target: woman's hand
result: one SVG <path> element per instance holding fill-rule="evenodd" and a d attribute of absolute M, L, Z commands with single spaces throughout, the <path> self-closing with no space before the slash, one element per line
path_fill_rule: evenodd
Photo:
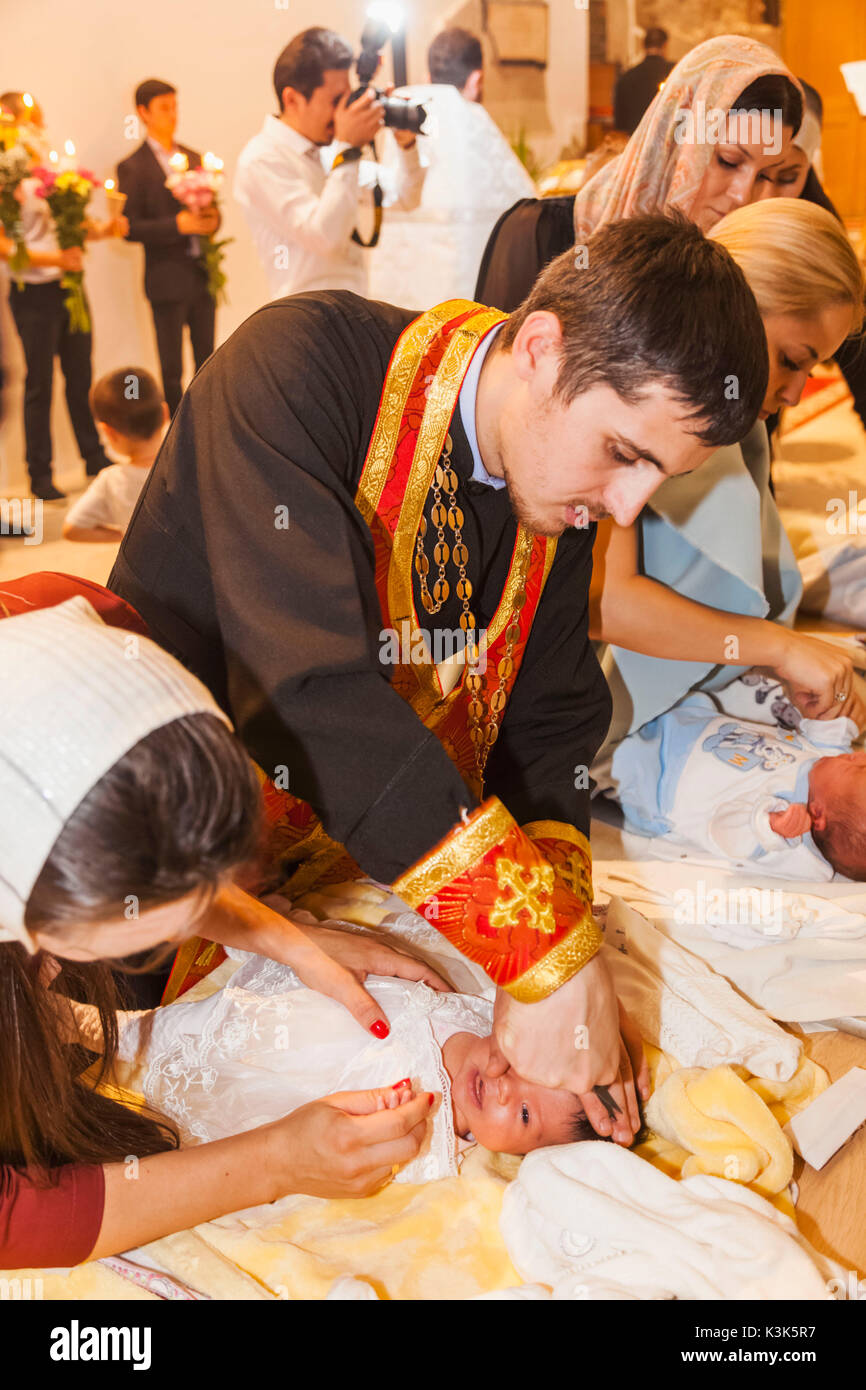
<path fill-rule="evenodd" d="M 425 1138 L 434 1095 L 426 1092 L 415 1095 L 405 1080 L 394 1087 L 336 1094 L 302 1107 L 286 1117 L 257 1132 L 268 1137 L 269 1160 L 276 1175 L 279 1196 L 289 1192 L 322 1197 L 361 1197 L 371 1194 L 391 1178 L 394 1166 L 408 1163 L 418 1155 Z"/>
<path fill-rule="evenodd" d="M 128 1181 L 127 1165 L 119 1162 L 104 1165 L 105 1201 L 100 1232 L 89 1258 L 94 1259 L 121 1252 L 249 1206 L 270 1203 L 293 1192 L 332 1198 L 361 1197 L 372 1193 L 390 1179 L 394 1168 L 415 1159 L 424 1142 L 435 1096 L 425 1091 L 415 1096 L 407 1079 L 391 1087 L 333 1095 L 302 1107 L 278 1121 L 221 1140 L 142 1157 L 134 1184 Z"/>
<path fill-rule="evenodd" d="M 435 971 L 425 963 L 369 935 L 346 931 L 320 921 L 308 912 L 294 908 L 290 902 L 278 893 L 261 899 L 264 903 L 294 923 L 308 938 L 331 958 L 353 974 L 361 984 L 369 974 L 423 982 L 433 989 L 442 992 L 451 992 L 451 986 Z"/>
<path fill-rule="evenodd" d="M 782 642 L 780 657 L 771 663 L 777 675 L 787 684 L 792 700 L 805 716 L 817 719 L 832 719 L 842 715 L 852 718 L 861 731 L 866 725 L 866 710 L 854 687 L 853 665 L 849 657 L 826 642 L 780 628 L 778 634 Z M 836 697 L 844 693 L 844 701 Z"/>
<path fill-rule="evenodd" d="M 84 265 L 84 253 L 80 247 L 72 247 L 53 253 L 56 258 L 54 262 L 59 268 L 65 272 L 79 273 L 83 271 Z"/>
<path fill-rule="evenodd" d="M 373 940 L 367 948 L 360 937 L 330 929 L 323 938 L 318 922 L 307 913 L 296 913 L 301 922 L 293 920 L 295 913 L 287 899 L 275 894 L 265 900 L 256 899 L 233 883 L 225 885 L 195 926 L 203 938 L 242 950 L 254 952 L 289 966 L 304 984 L 342 1004 L 363 1028 L 382 1040 L 391 1030 L 383 1011 L 361 983 L 369 973 L 395 974 L 404 979 L 421 980 L 438 989 L 448 989 L 446 982 L 427 966 Z"/>
<path fill-rule="evenodd" d="M 230 883 L 222 887 L 206 911 L 196 922 L 196 932 L 205 939 L 235 948 L 260 954 L 290 967 L 306 985 L 342 1004 L 362 1026 L 380 1039 L 388 1035 L 390 1027 L 382 1010 L 351 971 L 330 956 L 292 920 L 266 903 L 255 898 L 234 884 Z"/>

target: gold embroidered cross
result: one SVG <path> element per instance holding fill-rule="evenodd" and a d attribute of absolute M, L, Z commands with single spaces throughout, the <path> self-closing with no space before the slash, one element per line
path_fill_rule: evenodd
<path fill-rule="evenodd" d="M 574 894 L 579 897 L 585 897 L 587 889 L 587 876 L 582 860 L 576 852 L 568 856 L 558 868 L 558 874 L 563 883 L 567 885 Z"/>
<path fill-rule="evenodd" d="M 500 892 L 511 891 L 512 896 L 506 900 L 499 899 L 489 915 L 490 926 L 497 930 L 506 929 L 518 925 L 518 919 L 521 913 L 527 913 L 529 927 L 545 934 L 553 934 L 557 928 L 550 900 L 554 887 L 555 875 L 551 865 L 538 865 L 526 870 L 513 860 L 502 857 L 496 861 L 497 883 Z M 547 894 L 547 901 L 539 902 L 539 894 Z"/>

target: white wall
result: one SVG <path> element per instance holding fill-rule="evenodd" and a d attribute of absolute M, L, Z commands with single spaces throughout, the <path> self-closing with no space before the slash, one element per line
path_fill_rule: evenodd
<path fill-rule="evenodd" d="M 224 340 L 243 319 L 267 298 L 265 283 L 242 218 L 228 192 L 236 157 L 267 111 L 275 109 L 270 77 L 276 56 L 293 35 L 311 24 L 325 24 L 355 43 L 362 27 L 365 0 L 207 0 L 152 0 L 145 4 L 118 4 L 116 0 L 31 0 L 5 8 L 0 49 L 0 90 L 29 90 L 41 101 L 52 142 L 61 148 L 66 137 L 74 140 L 81 163 L 104 179 L 136 145 L 124 136 L 137 82 L 157 76 L 179 87 L 180 141 L 200 150 L 212 149 L 225 160 L 227 174 L 223 234 L 237 239 L 227 250 L 230 304 L 218 312 L 218 341 Z M 94 244 L 87 254 L 87 285 L 94 316 L 94 374 L 128 363 L 157 369 L 150 314 L 142 289 L 142 248 L 115 242 Z M 544 101 L 527 107 L 527 135 L 540 155 L 550 159 L 574 132 L 583 130 L 586 107 L 586 13 L 571 0 L 550 0 L 550 66 L 539 80 Z M 0 439 L 0 494 L 16 492 L 24 485 L 23 442 L 20 420 L 23 362 L 3 287 L 0 328 L 7 379 Z M 409 80 L 423 80 L 427 43 L 446 18 L 464 7 L 453 0 L 407 0 Z M 56 473 L 71 486 L 80 480 L 80 468 L 65 411 L 59 375 L 55 380 L 54 427 Z M 490 74 L 490 111 L 511 135 L 503 111 L 514 115 L 514 96 L 523 90 L 521 69 Z M 93 202 L 96 215 L 104 213 L 101 193 Z"/>

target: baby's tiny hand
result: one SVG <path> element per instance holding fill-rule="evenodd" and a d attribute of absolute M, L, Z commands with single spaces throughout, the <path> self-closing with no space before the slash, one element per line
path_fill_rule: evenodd
<path fill-rule="evenodd" d="M 795 839 L 809 831 L 811 827 L 811 819 L 807 806 L 799 803 L 792 803 L 786 810 L 782 811 L 771 812 L 769 816 L 770 828 L 785 839 Z"/>

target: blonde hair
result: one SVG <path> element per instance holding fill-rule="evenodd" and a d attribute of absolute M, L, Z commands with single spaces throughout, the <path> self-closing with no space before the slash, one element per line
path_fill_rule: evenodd
<path fill-rule="evenodd" d="M 831 305 L 850 303 L 853 314 L 851 333 L 861 331 L 864 315 L 864 273 L 841 223 L 826 209 L 809 201 L 790 198 L 777 198 L 759 201 L 734 210 L 713 227 L 707 236 L 725 247 L 742 270 L 754 294 L 762 315 L 789 315 L 812 318 Z"/>

